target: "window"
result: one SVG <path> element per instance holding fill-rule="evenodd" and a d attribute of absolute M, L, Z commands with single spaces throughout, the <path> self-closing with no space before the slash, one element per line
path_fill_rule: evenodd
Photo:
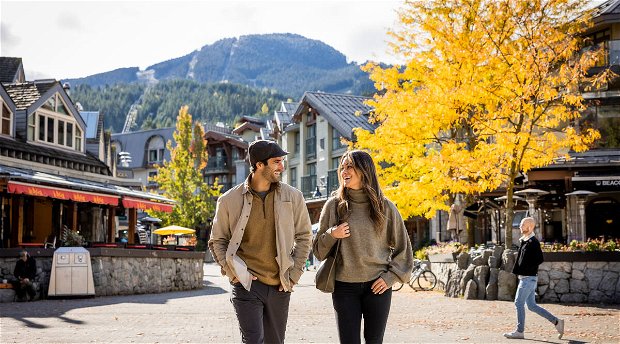
<path fill-rule="evenodd" d="M 0 119 L 1 122 L 0 127 L 0 134 L 7 135 L 11 135 L 12 121 L 12 114 L 9 109 L 7 105 L 4 102 L 0 102 L 1 103 L 2 103 L 2 109 Z"/>
<path fill-rule="evenodd" d="M 163 138 L 160 136 L 154 136 L 149 139 L 147 151 L 148 151 L 148 163 L 154 164 L 155 163 L 159 163 L 163 161 L 165 148 L 165 144 Z"/>
<path fill-rule="evenodd" d="M 332 127 L 332 150 L 335 150 L 346 146 L 341 143 L 341 137 L 340 133 L 335 129 L 337 128 Z"/>
<path fill-rule="evenodd" d="M 340 157 L 335 157 L 333 158 L 332 159 L 332 163 L 331 168 L 333 169 L 337 169 L 339 165 L 340 159 Z"/>
<path fill-rule="evenodd" d="M 295 187 L 297 187 L 297 168 L 295 167 L 291 168 L 290 169 L 290 178 L 289 185 Z"/>
<path fill-rule="evenodd" d="M 34 141 L 35 139 L 35 132 L 36 128 L 35 121 L 36 119 L 35 114 L 31 114 L 28 117 L 27 141 Z"/>
<path fill-rule="evenodd" d="M 300 152 L 300 134 L 299 132 L 295 132 L 294 135 L 294 153 L 296 154 Z"/>
<path fill-rule="evenodd" d="M 57 145 L 66 148 L 73 148 L 78 151 L 82 151 L 83 147 L 83 133 L 68 110 L 62 98 L 59 94 L 55 94 L 46 101 L 35 113 L 28 116 L 27 138 L 31 141 L 42 142 L 48 144 Z"/>
<path fill-rule="evenodd" d="M 307 165 L 308 173 L 308 175 L 312 176 L 316 175 L 316 163 L 312 163 Z"/>

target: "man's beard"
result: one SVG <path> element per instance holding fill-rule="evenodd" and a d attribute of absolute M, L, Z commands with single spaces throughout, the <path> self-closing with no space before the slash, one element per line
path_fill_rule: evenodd
<path fill-rule="evenodd" d="M 279 182 L 281 178 L 281 174 L 277 176 L 274 174 L 274 170 L 270 168 L 266 168 L 262 171 L 261 175 L 262 177 L 272 183 L 274 183 Z"/>

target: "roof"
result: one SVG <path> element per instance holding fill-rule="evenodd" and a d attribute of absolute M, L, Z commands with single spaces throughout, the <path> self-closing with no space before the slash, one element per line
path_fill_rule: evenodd
<path fill-rule="evenodd" d="M 32 82 L 9 84 L 5 84 L 4 87 L 16 106 L 17 110 L 23 110 L 27 109 L 38 100 L 50 89 L 59 83 L 56 80 L 49 79 L 45 80 L 40 80 Z"/>
<path fill-rule="evenodd" d="M 594 8 L 592 13 L 594 25 L 595 24 L 601 25 L 600 24 L 616 22 L 620 21 L 620 0 L 609 0 Z"/>
<path fill-rule="evenodd" d="M 130 196 L 139 198 L 159 201 L 172 204 L 176 202 L 163 196 L 132 189 L 122 186 L 82 179 L 69 177 L 58 174 L 51 174 L 30 170 L 0 165 L 0 175 L 7 176 L 12 180 L 18 180 L 33 183 L 53 186 L 66 187 L 75 190 L 80 190 L 94 192 L 99 192 L 123 196 Z"/>
<path fill-rule="evenodd" d="M 5 83 L 12 83 L 16 81 L 16 76 L 19 70 L 22 65 L 22 59 L 18 57 L 0 57 L 0 82 Z"/>
<path fill-rule="evenodd" d="M 87 139 L 95 139 L 99 137 L 100 131 L 99 123 L 104 121 L 103 120 L 98 111 L 80 111 L 80 114 L 86 124 L 86 130 L 85 134 Z M 101 121 L 100 121 L 100 117 L 101 117 Z"/>
<path fill-rule="evenodd" d="M 250 122 L 244 122 L 244 123 L 232 130 L 232 133 L 241 135 L 244 131 L 249 130 L 251 130 L 255 132 L 260 132 L 260 130 L 264 127 L 265 123 L 264 122 L 260 125 Z"/>
<path fill-rule="evenodd" d="M 46 164 L 45 160 L 49 160 L 69 162 L 73 164 L 81 164 L 94 168 L 99 172 L 92 172 L 104 175 L 111 175 L 111 172 L 106 164 L 89 153 L 83 154 L 62 149 L 58 149 L 48 146 L 37 145 L 8 138 L 0 137 L 0 156 L 7 154 L 12 157 L 28 161 L 34 161 Z"/>
<path fill-rule="evenodd" d="M 212 140 L 226 142 L 230 144 L 243 149 L 247 149 L 248 144 L 241 136 L 229 133 L 224 133 L 219 131 L 207 130 L 205 133 L 205 138 L 207 138 L 208 144 L 212 144 Z"/>
<path fill-rule="evenodd" d="M 133 132 L 112 134 L 111 139 L 112 143 L 116 142 L 120 143 L 122 151 L 130 153 L 132 160 L 128 167 L 129 168 L 139 168 L 143 167 L 147 157 L 144 155 L 147 154 L 146 145 L 148 140 L 153 137 L 158 136 L 162 137 L 166 145 L 169 140 L 175 145 L 173 134 L 176 129 L 173 126 L 168 128 L 162 128 L 140 131 Z M 164 151 L 164 159 L 170 161 L 170 153 L 166 148 Z"/>
<path fill-rule="evenodd" d="M 547 166 L 535 169 L 537 170 L 544 169 L 563 169 L 577 167 L 581 168 L 586 167 L 600 167 L 615 166 L 620 167 L 620 149 L 598 149 L 579 153 L 571 152 L 569 154 L 569 158 L 563 157 L 555 159 L 553 163 Z"/>
<path fill-rule="evenodd" d="M 345 138 L 352 140 L 353 128 L 361 128 L 365 130 L 374 131 L 375 126 L 368 122 L 368 114 L 374 109 L 364 103 L 372 98 L 367 97 L 341 94 L 335 94 L 319 92 L 305 92 L 300 103 L 306 104 L 310 107 L 316 109 L 319 114 L 325 117 L 332 126 Z M 296 110 L 293 116 L 294 120 L 298 121 L 305 106 L 299 106 Z"/>
<path fill-rule="evenodd" d="M 282 110 L 290 114 L 291 116 L 296 111 L 299 105 L 299 103 L 297 102 L 282 102 Z"/>
<path fill-rule="evenodd" d="M 291 114 L 295 112 L 288 113 L 290 112 L 278 111 L 276 111 L 274 115 L 274 119 L 279 129 L 282 130 L 289 124 L 292 122 L 292 118 Z"/>
<path fill-rule="evenodd" d="M 238 122 L 238 123 L 242 123 L 249 122 L 254 124 L 263 125 L 265 125 L 264 124 L 266 120 L 265 118 L 261 118 L 252 116 L 243 116 Z"/>

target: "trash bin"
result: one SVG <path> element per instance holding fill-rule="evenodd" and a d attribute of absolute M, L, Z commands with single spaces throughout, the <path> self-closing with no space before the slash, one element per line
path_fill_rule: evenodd
<path fill-rule="evenodd" d="M 54 252 L 49 286 L 48 292 L 48 296 L 52 296 L 95 295 L 92 268 L 89 251 L 82 247 L 61 247 Z"/>

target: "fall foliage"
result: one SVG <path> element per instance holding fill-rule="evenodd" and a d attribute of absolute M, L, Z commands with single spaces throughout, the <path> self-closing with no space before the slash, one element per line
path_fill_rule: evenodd
<path fill-rule="evenodd" d="M 206 167 L 208 159 L 207 142 L 204 136 L 204 130 L 200 122 L 192 123 L 192 116 L 188 112 L 188 106 L 182 106 L 177 119 L 176 130 L 173 135 L 176 145 L 173 149 L 172 142 L 167 142 L 167 148 L 171 153 L 171 161 L 164 161 L 164 165 L 158 168 L 158 173 L 153 179 L 164 192 L 164 196 L 177 201 L 172 213 L 159 213 L 155 215 L 162 219 L 164 225 L 172 224 L 195 229 L 202 224 L 206 223 L 208 218 L 212 217 L 215 207 L 215 198 L 220 195 L 218 185 L 210 186 L 204 181 L 202 170 Z"/>
<path fill-rule="evenodd" d="M 387 195 L 396 202 L 404 217 L 415 215 L 433 216 L 438 209 L 447 209 L 451 197 L 458 193 L 473 195 L 500 188 L 506 190 L 506 247 L 512 244 L 513 195 L 515 178 L 533 168 L 547 165 L 570 150 L 585 151 L 600 135 L 593 129 L 581 131 L 574 124 L 585 107 L 579 91 L 586 78 L 586 71 L 594 64 L 600 53 L 593 49 L 584 51 L 581 34 L 589 25 L 590 17 L 585 9 L 586 1 L 558 0 L 425 0 L 406 2 L 399 12 L 400 26 L 392 32 L 394 53 L 406 61 L 405 65 L 386 68 L 370 62 L 365 67 L 379 92 L 370 103 L 376 110 L 370 120 L 380 124 L 374 133 L 357 130 L 357 148 L 370 149 L 383 167 L 378 170 Z M 599 75 L 589 84 L 594 86 L 603 75 Z"/>

